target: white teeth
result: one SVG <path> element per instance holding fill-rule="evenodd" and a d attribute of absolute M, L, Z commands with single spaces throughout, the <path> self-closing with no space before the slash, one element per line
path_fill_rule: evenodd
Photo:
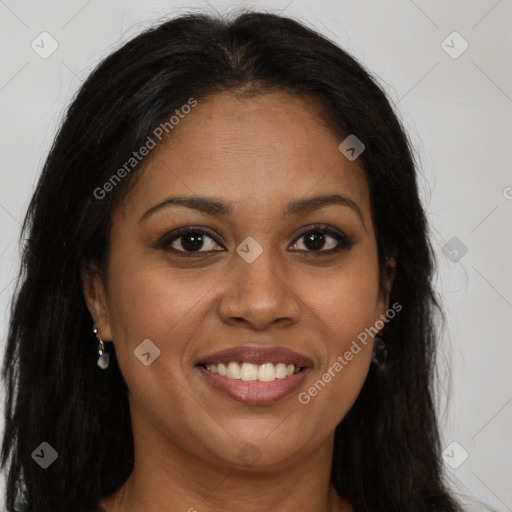
<path fill-rule="evenodd" d="M 283 363 L 274 364 L 270 362 L 259 365 L 245 362 L 241 365 L 235 361 L 231 361 L 227 365 L 220 363 L 217 365 L 205 365 L 206 369 L 213 373 L 217 373 L 222 376 L 225 376 L 232 379 L 247 381 L 253 381 L 258 380 L 264 382 L 270 382 L 276 379 L 283 379 L 299 372 L 301 368 L 291 364 L 287 365 Z"/>
<path fill-rule="evenodd" d="M 265 382 L 267 382 L 272 381 L 276 379 L 276 373 L 274 365 L 271 363 L 266 363 L 264 364 L 259 366 L 258 373 L 258 380 Z"/>
<path fill-rule="evenodd" d="M 241 367 L 240 372 L 241 380 L 246 381 L 253 381 L 258 379 L 258 366 L 250 363 L 244 362 Z"/>
<path fill-rule="evenodd" d="M 286 365 L 283 363 L 277 363 L 279 364 L 275 365 L 276 373 L 276 378 L 281 379 L 285 378 L 287 375 Z"/>
<path fill-rule="evenodd" d="M 225 365 L 221 363 L 217 367 L 219 375 L 224 376 L 228 375 L 227 374 L 227 369 Z M 216 366 L 214 365 L 213 365 L 211 366 Z"/>
<path fill-rule="evenodd" d="M 239 379 L 241 378 L 240 373 L 240 367 L 238 363 L 236 362 L 230 362 L 228 365 L 227 370 L 227 374 L 226 376 L 233 379 Z"/>

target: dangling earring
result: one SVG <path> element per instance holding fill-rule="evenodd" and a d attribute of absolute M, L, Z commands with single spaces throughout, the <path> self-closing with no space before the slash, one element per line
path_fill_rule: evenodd
<path fill-rule="evenodd" d="M 381 367 L 386 363 L 387 359 L 387 348 L 385 342 L 379 337 L 375 335 L 374 342 L 374 346 L 372 356 L 372 362 L 377 365 Z"/>
<path fill-rule="evenodd" d="M 101 369 L 105 369 L 108 368 L 109 364 L 109 353 L 105 351 L 104 341 L 101 339 L 101 335 L 100 334 L 98 348 L 98 352 L 99 358 L 98 356 L 97 364 Z M 94 326 L 93 331 L 95 335 L 99 332 L 97 328 L 95 327 Z"/>

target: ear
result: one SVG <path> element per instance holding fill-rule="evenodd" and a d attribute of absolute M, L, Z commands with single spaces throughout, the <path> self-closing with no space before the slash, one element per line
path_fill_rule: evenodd
<path fill-rule="evenodd" d="M 375 322 L 383 315 L 385 316 L 389 308 L 389 299 L 394 279 L 396 264 L 395 257 L 387 257 L 386 260 L 385 266 L 381 271 L 380 276 L 379 295 L 377 301 Z"/>
<path fill-rule="evenodd" d="M 91 262 L 90 264 L 83 264 L 81 268 L 81 277 L 84 296 L 89 311 L 93 320 L 95 327 L 99 329 L 99 334 L 104 341 L 112 341 L 112 334 L 105 282 L 101 272 L 96 264 Z"/>

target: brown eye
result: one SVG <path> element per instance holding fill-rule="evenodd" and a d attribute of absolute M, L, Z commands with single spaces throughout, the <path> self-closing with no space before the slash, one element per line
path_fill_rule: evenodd
<path fill-rule="evenodd" d="M 204 253 L 214 251 L 224 250 L 210 234 L 203 230 L 196 228 L 186 227 L 175 231 L 165 237 L 158 245 L 161 248 L 171 252 L 194 253 Z"/>
<path fill-rule="evenodd" d="M 344 249 L 348 249 L 354 244 L 351 240 L 343 234 L 330 228 L 320 227 L 315 226 L 302 233 L 296 240 L 293 245 L 293 250 L 309 252 L 317 252 L 323 254 L 330 254 Z"/>

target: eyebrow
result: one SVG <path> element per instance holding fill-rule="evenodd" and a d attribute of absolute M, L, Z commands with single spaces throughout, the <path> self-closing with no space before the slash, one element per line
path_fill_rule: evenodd
<path fill-rule="evenodd" d="M 172 196 L 164 199 L 147 210 L 142 216 L 139 223 L 145 220 L 158 211 L 171 206 L 181 206 L 208 214 L 214 216 L 228 216 L 233 214 L 234 210 L 232 205 L 214 198 L 201 196 Z M 328 205 L 339 205 L 351 208 L 358 215 L 364 227 L 364 221 L 361 209 L 355 201 L 341 194 L 327 195 L 295 200 L 288 204 L 285 209 L 284 216 L 297 215 L 312 212 Z"/>

